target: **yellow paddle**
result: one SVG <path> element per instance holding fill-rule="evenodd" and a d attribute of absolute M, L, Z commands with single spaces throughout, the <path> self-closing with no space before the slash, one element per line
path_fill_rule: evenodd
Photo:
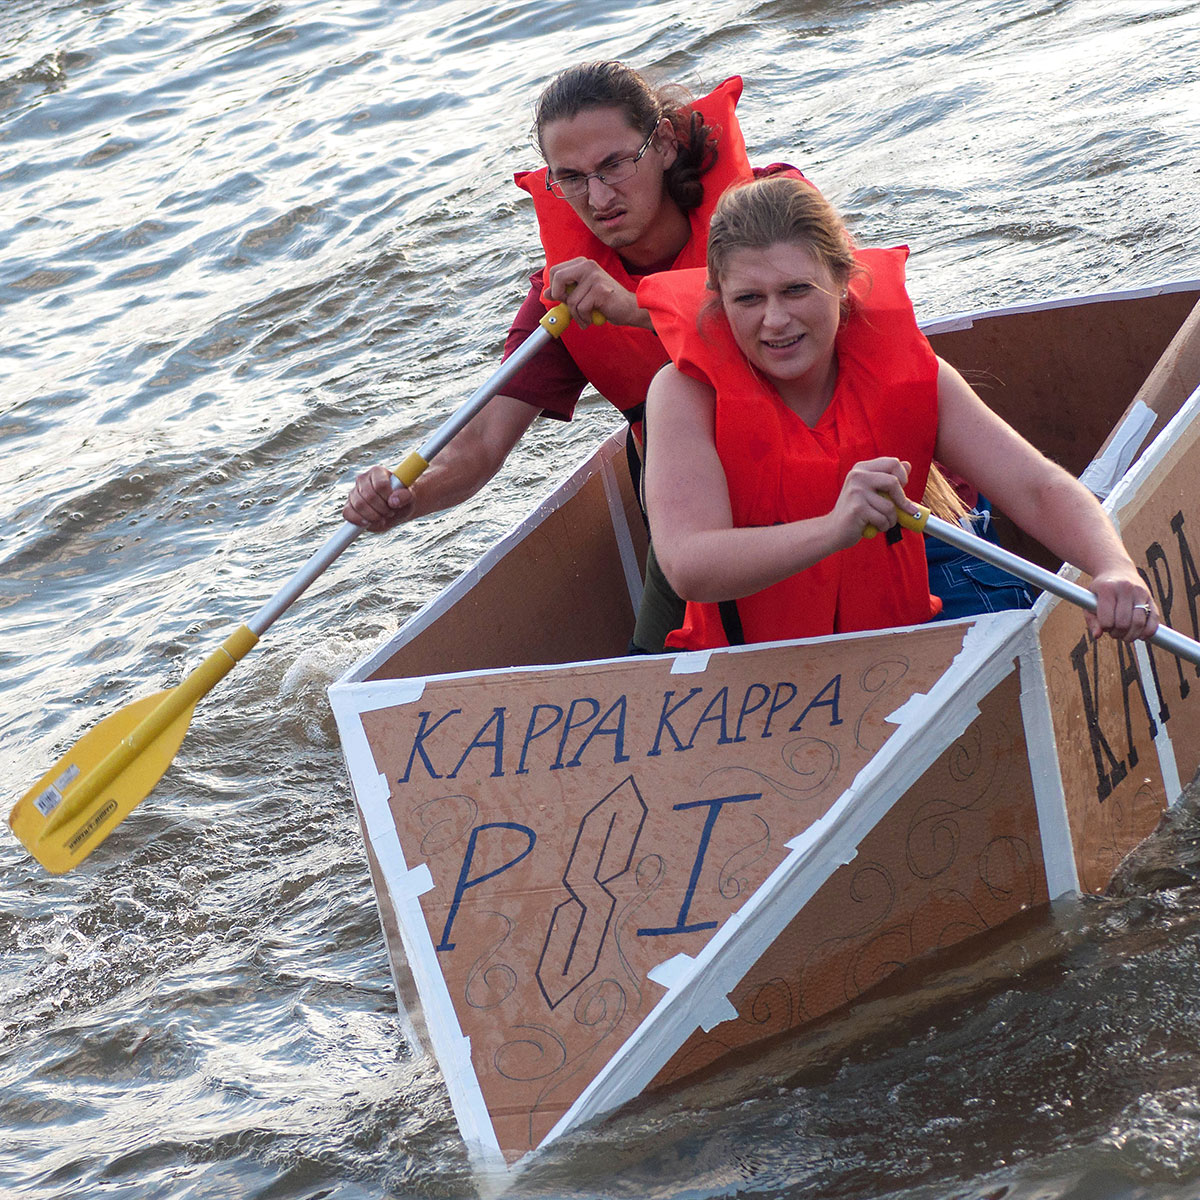
<path fill-rule="evenodd" d="M 927 534 L 1003 569 L 1033 585 L 1093 613 L 1097 607 L 1096 596 L 1090 591 L 1026 560 L 970 532 L 958 525 L 933 516 L 927 507 L 918 504 L 919 514 L 912 515 L 897 507 L 898 522 L 906 528 Z M 1147 641 L 1187 661 L 1200 666 L 1200 643 L 1164 625 L 1160 625 Z M 877 531 L 869 525 L 863 535 L 872 537 Z"/>
<path fill-rule="evenodd" d="M 270 626 L 361 533 L 361 527 L 348 522 L 246 623 L 238 628 L 176 687 L 133 702 L 100 722 L 55 763 L 14 806 L 8 821 L 19 839 L 43 866 L 55 874 L 67 871 L 88 856 L 153 788 L 171 763 L 187 731 L 196 704 L 250 651 Z M 571 321 L 566 304 L 548 311 L 537 330 L 426 441 L 393 471 L 395 485 L 411 486 L 434 458 L 512 377 L 550 341 L 559 337 Z M 593 323 L 604 321 L 597 313 Z"/>

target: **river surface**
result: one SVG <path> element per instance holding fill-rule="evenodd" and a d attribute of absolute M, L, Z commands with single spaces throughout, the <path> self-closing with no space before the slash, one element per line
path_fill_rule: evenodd
<path fill-rule="evenodd" d="M 1200 4 L 1195 0 L 541 0 L 2 0 L 0 31 L 0 753 L 11 802 L 99 718 L 176 679 L 261 604 L 332 531 L 355 470 L 410 448 L 490 372 L 538 251 L 528 204 L 507 180 L 514 168 L 537 164 L 528 139 L 532 100 L 551 74 L 574 61 L 611 56 L 703 91 L 734 72 L 746 77 L 742 119 L 754 161 L 798 164 L 846 214 L 860 242 L 911 245 L 911 286 L 923 316 L 1200 275 Z M 79 870 L 51 877 L 5 832 L 0 849 L 0 1196 L 26 1198 L 470 1198 L 476 1189 L 436 1067 L 405 1046 L 357 824 L 324 689 L 497 540 L 613 423 L 595 402 L 572 425 L 538 424 L 490 488 L 452 513 L 353 547 L 199 709 L 174 766 L 150 797 Z M 521 1187 L 539 1197 L 1160 1200 L 1200 1196 L 1200 836 L 1188 801 L 1112 897 L 1071 901 L 928 975 L 909 999 L 879 1006 L 726 1078 L 626 1112 L 562 1143 Z"/>

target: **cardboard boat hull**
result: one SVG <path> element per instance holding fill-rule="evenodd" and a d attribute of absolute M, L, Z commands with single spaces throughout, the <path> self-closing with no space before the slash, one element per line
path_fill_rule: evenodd
<path fill-rule="evenodd" d="M 1080 611 L 1045 595 L 1033 609 L 908 629 L 653 658 L 622 658 L 636 603 L 646 536 L 615 436 L 469 574 L 331 689 L 397 986 L 414 1038 L 437 1057 L 465 1140 L 482 1166 L 508 1171 L 564 1133 L 654 1087 L 667 1087 L 846 1006 L 906 963 L 999 925 L 1070 890 L 1099 891 L 1200 766 L 1200 675 L 1157 651 L 1089 641 Z M 940 354 L 995 385 L 987 400 L 1074 470 L 1091 472 L 1171 624 L 1196 635 L 1200 502 L 1189 483 L 1200 469 L 1199 374 L 1196 284 L 940 322 L 930 332 Z"/>

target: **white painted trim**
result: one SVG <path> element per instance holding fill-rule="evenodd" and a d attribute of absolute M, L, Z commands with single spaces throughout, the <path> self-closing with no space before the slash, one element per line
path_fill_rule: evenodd
<path fill-rule="evenodd" d="M 1034 605 L 1034 621 L 1029 642 L 1022 647 L 1019 661 L 1021 684 L 1020 702 L 1041 840 L 1043 861 L 1050 899 L 1080 891 L 1080 884 L 1057 748 L 1057 744 L 1041 646 L 1036 634 L 1050 611 L 1065 602 L 1045 592 Z"/>
<path fill-rule="evenodd" d="M 791 852 L 738 911 L 730 917 L 693 961 L 665 966 L 672 985 L 621 1048 L 544 1138 L 539 1150 L 578 1124 L 589 1121 L 640 1094 L 692 1031 L 711 1018 L 715 996 L 723 1001 L 786 926 L 839 867 L 856 856 L 859 843 L 929 767 L 953 737 L 960 735 L 978 714 L 978 702 L 1015 668 L 1015 641 L 1031 621 L 1028 609 L 987 615 L 973 623 L 959 655 L 927 695 L 902 706 L 902 724 L 826 813 L 790 845 Z"/>
<path fill-rule="evenodd" d="M 620 486 L 613 464 L 615 458 L 609 457 L 602 462 L 602 479 L 609 510 L 611 527 L 616 541 L 630 599 L 632 611 L 636 614 L 640 608 L 644 587 L 643 576 L 634 547 L 632 535 L 628 525 Z"/>

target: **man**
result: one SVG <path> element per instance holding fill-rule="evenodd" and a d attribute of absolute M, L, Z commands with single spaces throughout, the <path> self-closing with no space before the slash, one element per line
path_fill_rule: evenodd
<path fill-rule="evenodd" d="M 463 429 L 410 489 L 392 487 L 388 468 L 376 465 L 358 477 L 344 509 L 345 519 L 377 532 L 464 501 L 490 480 L 539 413 L 568 421 L 585 386 L 590 383 L 625 415 L 632 427 L 630 465 L 637 485 L 642 445 L 642 410 L 649 381 L 667 359 L 634 295 L 639 278 L 660 271 L 703 265 L 710 214 L 721 192 L 758 174 L 800 173 L 778 164 L 761 172 L 751 169 L 734 112 L 742 81 L 734 77 L 694 104 L 676 87 L 652 88 L 641 75 L 620 63 L 604 62 L 571 67 L 553 80 L 537 102 L 535 129 L 546 167 L 516 175 L 516 183 L 532 196 L 548 265 L 531 277 L 531 289 L 508 335 L 506 355 L 529 335 L 549 306 L 565 300 L 576 324 L 535 358 Z M 641 653 L 661 652 L 666 634 L 681 622 L 683 606 L 662 577 L 650 549 L 644 597 L 629 649 Z M 606 323 L 592 325 L 597 312 Z"/>

